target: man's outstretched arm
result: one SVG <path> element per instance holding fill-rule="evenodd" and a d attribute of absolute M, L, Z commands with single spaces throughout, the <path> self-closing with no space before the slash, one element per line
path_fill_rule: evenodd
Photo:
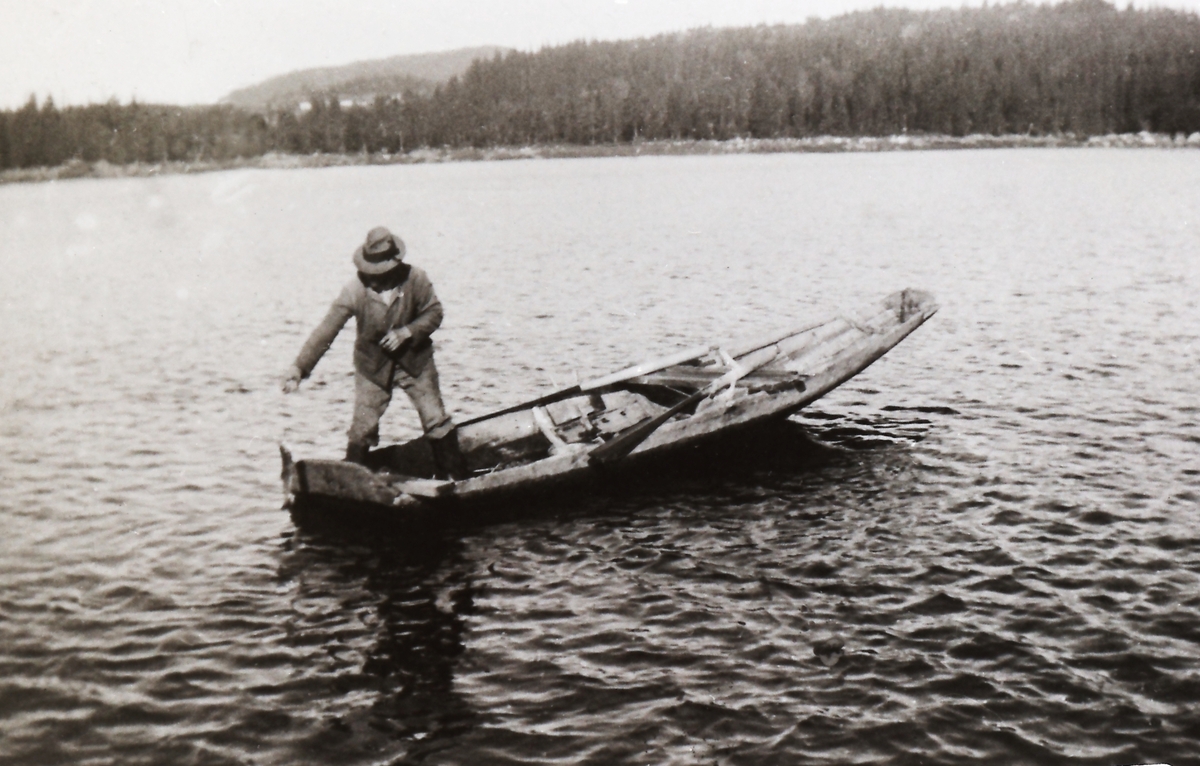
<path fill-rule="evenodd" d="M 342 328 L 354 313 L 353 301 L 348 289 L 344 289 L 331 306 L 325 317 L 310 335 L 285 377 L 282 387 L 285 393 L 294 392 L 299 386 L 301 380 L 308 377 L 318 362 L 331 345 Z"/>

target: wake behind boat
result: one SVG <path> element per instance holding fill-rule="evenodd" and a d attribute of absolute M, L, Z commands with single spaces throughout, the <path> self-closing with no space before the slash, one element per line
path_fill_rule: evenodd
<path fill-rule="evenodd" d="M 296 461 L 282 444 L 284 506 L 296 512 L 315 512 L 330 520 L 365 508 L 397 520 L 425 518 L 467 504 L 595 476 L 599 472 L 635 470 L 651 458 L 792 415 L 862 371 L 931 317 L 938 307 L 930 294 L 910 289 L 891 294 L 879 303 L 818 323 L 766 333 L 734 344 L 695 347 L 469 420 L 459 426 L 459 439 L 469 475 L 459 480 L 438 480 L 433 451 L 426 436 L 371 451 L 361 464 L 339 460 L 307 459 Z"/>

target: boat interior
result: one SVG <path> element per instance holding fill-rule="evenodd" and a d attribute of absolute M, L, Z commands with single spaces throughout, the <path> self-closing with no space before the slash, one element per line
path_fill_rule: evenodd
<path fill-rule="evenodd" d="M 709 385 L 729 371 L 729 365 L 715 355 L 631 378 L 606 388 L 502 414 L 465 425 L 459 428 L 459 443 L 471 473 L 480 474 L 543 459 L 580 445 L 599 445 L 647 419 L 655 417 Z M 409 476 L 427 478 L 434 476 L 433 455 L 424 436 L 410 441 L 372 451 L 368 457 L 368 467 Z M 737 382 L 737 388 L 748 393 L 803 389 L 803 376 L 782 368 L 763 367 Z M 696 410 L 694 405 L 680 411 L 675 417 L 689 417 Z"/>
<path fill-rule="evenodd" d="M 684 402 L 763 351 L 772 351 L 766 363 L 758 364 L 729 386 L 733 395 L 803 390 L 807 379 L 870 347 L 878 347 L 878 337 L 916 319 L 923 321 L 938 309 L 931 296 L 920 291 L 905 290 L 893 294 L 866 314 L 843 314 L 831 320 L 769 335 L 761 335 L 749 342 L 704 350 L 687 359 L 687 352 L 672 358 L 686 361 L 660 365 L 651 362 L 608 376 L 606 385 L 586 384 L 580 390 L 547 396 L 529 403 L 469 421 L 459 427 L 459 442 L 469 470 L 476 475 L 533 462 L 585 445 L 597 446 Z M 366 461 L 370 468 L 418 478 L 433 478 L 435 469 L 431 448 L 423 436 L 413 440 L 372 451 Z M 695 403 L 672 414 L 679 419 L 694 415 Z M 877 352 L 881 354 L 901 339 L 901 335 Z"/>

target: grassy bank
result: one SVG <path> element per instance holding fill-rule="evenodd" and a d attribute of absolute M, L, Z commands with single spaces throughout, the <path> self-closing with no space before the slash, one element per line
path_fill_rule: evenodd
<path fill-rule="evenodd" d="M 422 149 L 402 154 L 375 153 L 298 155 L 271 153 L 257 157 L 215 161 L 116 164 L 100 161 L 92 163 L 73 161 L 57 167 L 17 169 L 0 172 L 0 183 L 23 183 L 85 178 L 118 178 L 206 172 L 241 168 L 283 169 L 500 160 L 677 155 L 701 155 L 836 152 L 867 152 L 969 149 L 1083 147 L 1182 149 L 1200 149 L 1200 133 L 1169 135 L 1146 133 L 1080 137 L 1071 134 L 1043 136 L 1021 135 L 972 135 L 961 137 L 938 135 L 902 135 L 885 137 L 741 138 L 726 141 L 692 140 L 583 145 L 564 144 L 518 147 Z"/>

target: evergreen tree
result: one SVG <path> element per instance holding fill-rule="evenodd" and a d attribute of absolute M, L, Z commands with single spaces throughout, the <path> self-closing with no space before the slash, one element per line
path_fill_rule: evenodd
<path fill-rule="evenodd" d="M 920 12 L 881 8 L 803 24 L 695 31 L 620 42 L 576 42 L 531 53 L 516 51 L 475 62 L 464 74 L 433 89 L 377 95 L 371 104 L 342 106 L 337 93 L 312 94 L 307 111 L 277 110 L 263 116 L 224 106 L 188 108 L 116 103 L 58 109 L 50 98 L 40 108 L 34 96 L 20 109 L 0 113 L 0 167 L 55 165 L 72 158 L 113 163 L 212 160 L 253 156 L 266 152 L 405 152 L 424 147 L 615 143 L 648 140 L 798 137 L 819 135 L 878 136 L 917 132 L 949 134 L 1073 133 L 1081 136 L 1144 130 L 1171 133 L 1200 131 L 1200 17 L 1193 13 L 1163 9 L 1119 11 L 1102 0 L 1074 0 L 1054 6 L 1015 4 Z"/>

